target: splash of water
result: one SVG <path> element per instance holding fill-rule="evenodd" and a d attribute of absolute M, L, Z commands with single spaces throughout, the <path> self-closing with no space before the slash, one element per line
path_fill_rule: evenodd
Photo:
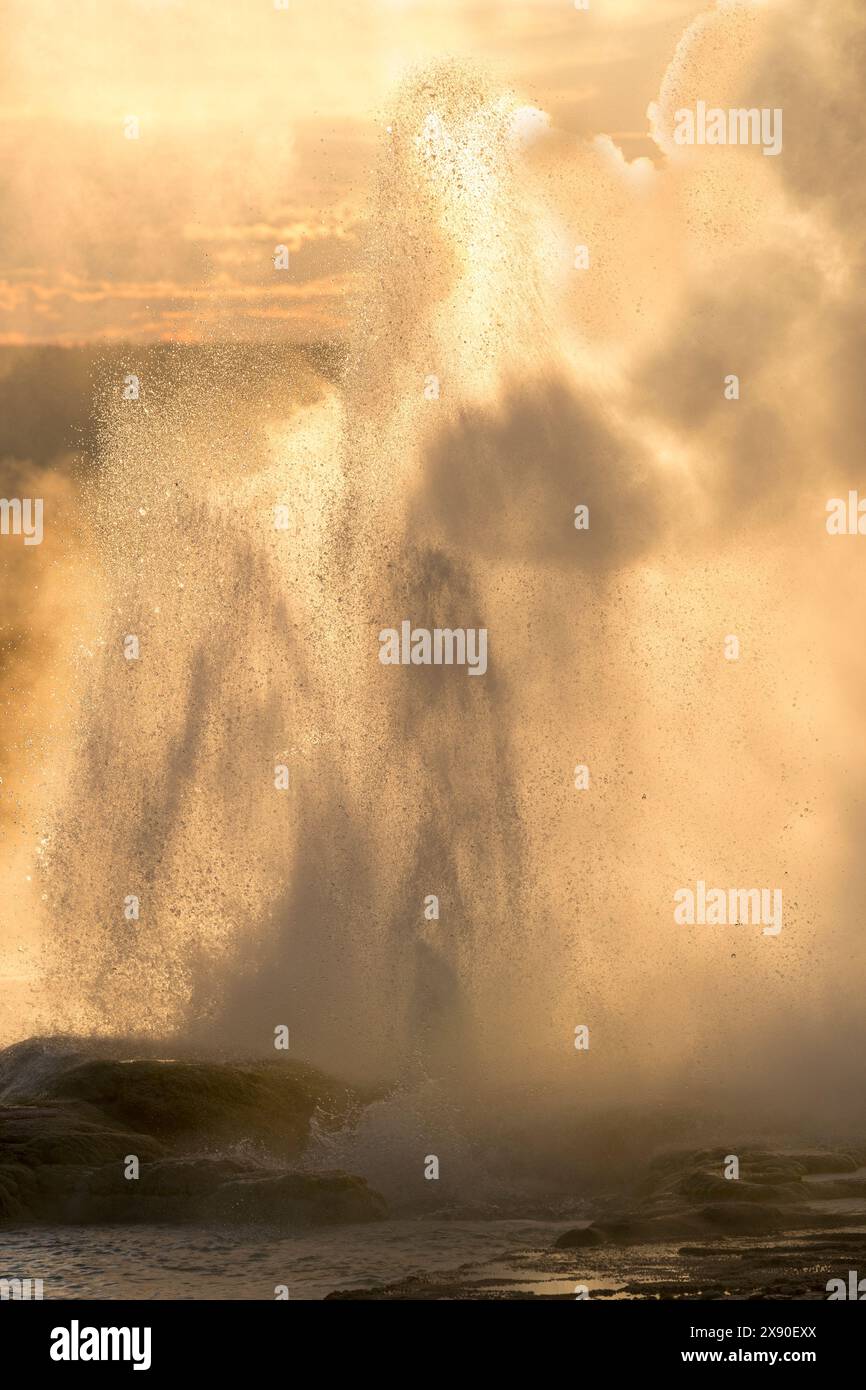
<path fill-rule="evenodd" d="M 82 736 L 70 794 L 44 855 L 70 1013 L 64 1024 L 123 1033 L 189 1031 L 220 1046 L 267 1047 L 275 1024 L 288 1020 L 297 1046 L 331 1063 L 371 1069 L 452 1064 L 470 1045 L 473 979 L 496 967 L 493 925 L 521 912 L 521 839 L 507 734 L 494 717 L 495 676 L 477 693 L 445 672 L 388 672 L 376 663 L 376 630 L 405 613 L 434 625 L 484 624 L 482 588 L 470 558 L 414 535 L 410 512 L 432 444 L 467 406 L 493 399 L 504 375 L 537 349 L 541 284 L 534 233 L 514 197 L 514 165 L 532 115 L 475 79 L 446 67 L 408 87 L 399 104 L 376 198 L 370 296 L 360 308 L 342 398 L 303 371 L 286 388 L 288 420 L 265 429 L 252 413 L 249 368 L 230 347 L 193 366 L 184 357 L 143 378 L 140 402 L 105 401 L 103 473 L 93 503 L 108 587 L 102 630 L 82 657 Z M 422 901 L 427 892 L 441 895 L 442 919 L 426 923 Z M 426 401 L 423 384 L 431 372 L 442 382 L 442 399 Z M 273 786 L 277 764 L 290 768 L 287 794 Z M 274 510 L 288 507 L 289 532 L 274 529 Z M 126 636 L 138 638 L 140 658 L 124 660 Z M 126 922 L 123 903 L 136 897 L 141 917 Z"/>
<path fill-rule="evenodd" d="M 266 1053 L 280 1023 L 300 1054 L 344 1074 L 406 1079 L 495 1113 L 506 1093 L 532 1113 L 649 1093 L 662 1080 L 690 1105 L 706 1099 L 706 1077 L 744 1077 L 755 1045 L 770 1055 L 797 993 L 803 946 L 780 969 L 757 933 L 735 947 L 747 969 L 732 969 L 730 940 L 674 935 L 670 892 L 706 865 L 722 882 L 777 882 L 815 849 L 810 839 L 774 840 L 791 801 L 761 753 L 767 741 L 786 758 L 798 730 L 778 732 L 762 692 L 784 666 L 786 646 L 749 595 L 782 561 L 716 557 L 711 577 L 689 547 L 665 549 L 681 483 L 627 420 L 623 393 L 562 326 L 561 236 L 529 149 L 544 119 L 475 75 L 446 65 L 408 83 L 398 99 L 374 197 L 368 276 L 339 389 L 298 363 L 275 420 L 242 353 L 226 346 L 193 364 L 182 353 L 144 381 L 141 401 L 106 404 L 102 474 L 94 502 L 107 588 L 98 633 L 80 655 L 82 739 L 44 857 L 55 960 L 50 975 L 55 1025 L 100 1032 L 178 1034 L 216 1049 Z M 376 634 L 408 617 L 416 626 L 487 627 L 491 668 L 481 681 L 450 668 L 381 667 Z M 683 627 L 722 634 L 735 595 L 744 631 L 763 642 L 764 664 L 744 671 L 735 695 Z M 702 798 L 694 768 L 718 779 L 732 740 L 741 750 L 736 789 Z M 577 552 L 572 518 L 576 502 L 589 504 L 593 526 Z M 594 796 L 581 801 L 570 777 L 575 762 L 593 768 Z M 575 1073 L 574 1027 L 590 1024 L 594 1045 Z M 124 636 L 140 640 L 140 659 L 124 660 Z M 274 788 L 275 765 L 289 767 L 289 790 Z M 289 531 L 274 528 L 274 507 L 288 508 Z M 439 919 L 424 917 L 426 895 L 440 898 Z M 138 921 L 123 918 L 128 895 L 140 901 Z"/>

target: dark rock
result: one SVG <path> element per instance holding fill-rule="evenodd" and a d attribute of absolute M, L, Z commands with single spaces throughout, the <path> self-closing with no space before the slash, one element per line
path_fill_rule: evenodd
<path fill-rule="evenodd" d="M 157 1140 L 101 1119 L 74 1106 L 61 1104 L 41 1105 L 23 1105 L 14 1106 L 0 1105 L 0 1162 L 18 1164 L 30 1168 L 56 1164 L 80 1164 L 93 1165 L 113 1160 L 119 1162 L 130 1152 L 142 1159 L 154 1159 L 164 1154 L 164 1148 Z"/>
<path fill-rule="evenodd" d="M 734 1202 L 739 1203 L 751 1201 L 765 1204 L 769 1201 L 791 1203 L 804 1200 L 809 1195 L 799 1181 L 776 1184 L 769 1181 L 753 1181 L 742 1176 L 738 1179 L 727 1179 L 719 1174 L 702 1171 L 686 1175 L 678 1185 L 679 1193 L 692 1200 L 710 1199 L 716 1202 Z"/>
<path fill-rule="evenodd" d="M 321 1124 L 344 1122 L 361 1102 L 359 1094 L 301 1063 L 287 1061 L 243 1064 L 135 1059 L 126 1062 L 104 1054 L 106 1043 L 72 1045 L 69 1040 L 36 1040 L 0 1052 L 0 1221 L 50 1221 L 63 1223 L 233 1221 L 264 1221 L 286 1227 L 377 1220 L 385 1213 L 384 1201 L 360 1178 L 344 1173 L 299 1172 L 284 1166 L 286 1157 L 296 1157 L 307 1142 L 314 1113 Z M 243 1144 L 244 1158 L 211 1152 L 215 1146 Z M 125 1176 L 128 1156 L 139 1159 L 138 1178 Z"/>
<path fill-rule="evenodd" d="M 701 1218 L 711 1226 L 719 1227 L 735 1233 L 756 1235 L 773 1233 L 793 1224 L 792 1213 L 784 1213 L 780 1208 L 773 1206 L 761 1207 L 750 1202 L 727 1202 L 704 1206 L 700 1213 Z"/>
<path fill-rule="evenodd" d="M 207 1143 L 233 1142 L 240 1138 L 265 1145 L 281 1157 L 298 1155 L 307 1143 L 313 1114 L 340 1124 L 372 1096 L 336 1082 L 306 1063 L 288 1059 L 243 1063 L 138 1057 L 127 1060 L 103 1053 L 106 1046 L 60 1039 L 38 1039 L 14 1045 L 0 1053 L 0 1096 L 7 1101 L 66 1101 L 93 1110 L 122 1126 L 144 1133 L 174 1148 L 197 1148 Z"/>
<path fill-rule="evenodd" d="M 861 1165 L 860 1158 L 849 1153 L 843 1153 L 818 1150 L 791 1153 L 790 1157 L 800 1164 L 804 1172 L 811 1174 L 852 1172 Z"/>
<path fill-rule="evenodd" d="M 340 1172 L 323 1173 L 296 1173 L 242 1177 L 220 1187 L 208 1205 L 209 1213 L 215 1217 L 243 1221 L 261 1221 L 294 1227 L 299 1226 L 373 1221 L 382 1219 L 386 1213 L 385 1201 L 361 1178 Z"/>
<path fill-rule="evenodd" d="M 605 1236 L 599 1230 L 592 1226 L 586 1226 L 569 1230 L 561 1234 L 555 1242 L 555 1248 L 564 1249 L 583 1248 L 605 1244 Z"/>

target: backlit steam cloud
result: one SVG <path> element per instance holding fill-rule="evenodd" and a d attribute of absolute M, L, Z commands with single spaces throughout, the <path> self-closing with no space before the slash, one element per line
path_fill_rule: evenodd
<path fill-rule="evenodd" d="M 402 82 L 384 132 L 342 382 L 334 387 L 301 363 L 282 385 L 279 422 L 263 414 L 257 368 L 234 347 L 215 348 L 209 365 L 170 355 L 125 402 L 119 378 L 104 384 L 101 472 L 87 492 L 106 596 L 81 618 L 75 680 L 60 648 L 53 671 L 70 694 L 68 777 L 35 828 L 47 837 L 39 878 L 52 1022 L 102 1031 L 172 1033 L 218 1049 L 266 1050 L 271 1021 L 289 1023 L 298 1052 L 347 1075 L 447 1079 L 451 1096 L 542 1092 L 552 1105 L 662 1096 L 693 1105 L 710 1095 L 744 1115 L 806 1103 L 844 1110 L 860 1038 L 863 756 L 855 734 L 863 660 L 850 629 L 862 568 L 857 540 L 826 535 L 824 503 L 862 481 L 854 450 L 862 396 L 853 368 L 863 331 L 852 151 L 842 130 L 856 100 L 853 6 L 816 19 L 806 4 L 720 4 L 686 30 L 649 112 L 653 145 L 631 160 L 613 135 L 579 142 L 471 63 L 436 63 Z M 675 148 L 674 111 L 693 102 L 785 110 L 784 154 L 771 160 L 750 146 Z M 490 645 L 483 680 L 446 667 L 382 667 L 377 634 L 407 618 L 421 628 L 487 629 Z M 784 930 L 675 923 L 674 892 L 695 882 L 772 886 L 784 894 Z M 829 184 L 818 126 L 852 179 Z M 576 1083 L 572 1038 L 583 1023 L 594 1040 Z M 589 789 L 575 789 L 574 766 L 589 768 Z M 124 659 L 126 636 L 140 639 L 140 658 Z M 728 635 L 739 638 L 740 660 L 724 659 Z M 589 530 L 573 526 L 579 504 L 589 507 Z M 274 767 L 288 768 L 288 790 L 276 790 Z M 129 895 L 140 901 L 140 919 L 123 917 Z M 288 531 L 274 527 L 275 507 L 288 508 Z M 428 894 L 439 897 L 439 918 L 423 915 Z M 589 248 L 589 269 L 575 268 L 577 245 Z"/>

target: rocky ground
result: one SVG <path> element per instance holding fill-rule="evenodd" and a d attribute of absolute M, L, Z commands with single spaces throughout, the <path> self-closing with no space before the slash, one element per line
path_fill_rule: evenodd
<path fill-rule="evenodd" d="M 691 1300 L 826 1300 L 828 1280 L 847 1277 L 848 1269 L 866 1271 L 866 1232 L 827 1233 L 803 1231 L 778 1240 L 718 1239 L 706 1246 L 693 1247 L 671 1244 L 617 1247 L 591 1253 L 559 1251 L 520 1253 L 497 1272 L 459 1269 L 450 1276 L 416 1276 L 395 1284 L 329 1294 L 333 1299 L 396 1300 L 573 1300 L 582 1296 L 590 1299 Z"/>
<path fill-rule="evenodd" d="M 615 1171 L 609 1195 L 584 1196 L 577 1176 L 524 1203 L 515 1193 L 467 1211 L 468 1193 L 439 1194 L 415 1208 L 391 1210 L 363 1178 L 346 1171 L 319 1171 L 308 1158 L 311 1137 L 332 1129 L 345 1135 L 377 1096 L 337 1082 L 312 1067 L 290 1060 L 245 1063 L 159 1058 L 105 1044 L 51 1038 L 24 1042 L 0 1052 L 0 1221 L 8 1231 L 55 1227 L 195 1225 L 211 1229 L 242 1226 L 270 1233 L 384 1220 L 401 1270 L 418 1270 L 432 1221 L 453 1231 L 454 1270 L 439 1260 L 434 1271 L 362 1288 L 330 1284 L 332 1298 L 387 1300 L 468 1299 L 599 1298 L 678 1299 L 826 1299 L 828 1281 L 866 1270 L 866 1143 L 812 1147 L 741 1145 L 735 1178 L 725 1148 L 681 1148 L 658 1152 L 634 1177 Z M 502 1250 L 496 1257 L 461 1263 L 461 1221 L 485 1230 L 486 1250 Z M 346 1254 L 345 1266 L 356 1274 L 365 1256 L 363 1245 Z M 138 1163 L 138 1177 L 127 1177 L 133 1157 Z"/>
<path fill-rule="evenodd" d="M 415 1277 L 390 1286 L 330 1294 L 334 1299 L 413 1300 L 444 1299 L 680 1299 L 801 1300 L 826 1299 L 828 1280 L 847 1277 L 848 1270 L 866 1271 L 866 1148 L 854 1146 L 847 1150 L 741 1150 L 739 1178 L 724 1178 L 725 1156 L 721 1150 L 679 1151 L 658 1156 L 629 1198 L 613 1197 L 596 1219 L 561 1231 L 548 1250 L 523 1250 L 496 1267 L 456 1271 L 452 1276 Z"/>
<path fill-rule="evenodd" d="M 74 1042 L 33 1040 L 0 1052 L 0 1221 L 51 1223 L 261 1221 L 292 1226 L 375 1220 L 384 1215 L 384 1202 L 362 1179 L 343 1172 L 312 1173 L 301 1170 L 297 1162 L 307 1142 L 313 1114 L 341 1124 L 366 1098 L 302 1064 L 290 1061 L 245 1065 L 139 1058 L 128 1062 L 78 1049 Z M 139 1177 L 128 1178 L 131 1157 L 138 1160 Z M 243 1152 L 232 1151 L 241 1135 Z"/>

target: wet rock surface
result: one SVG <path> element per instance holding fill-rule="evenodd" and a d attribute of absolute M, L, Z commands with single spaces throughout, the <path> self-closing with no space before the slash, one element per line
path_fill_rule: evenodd
<path fill-rule="evenodd" d="M 829 1279 L 846 1279 L 849 1270 L 866 1271 L 866 1148 L 857 1146 L 842 1150 L 741 1150 L 738 1179 L 723 1177 L 726 1154 L 713 1150 L 666 1153 L 654 1160 L 628 1200 L 611 1197 L 595 1220 L 559 1229 L 547 1248 L 503 1254 L 495 1278 L 485 1266 L 430 1277 L 418 1276 L 383 1287 L 333 1292 L 331 1298 L 385 1300 L 641 1299 L 826 1300 Z"/>
<path fill-rule="evenodd" d="M 849 1269 L 866 1270 L 866 1232 L 835 1232 L 830 1238 L 820 1233 L 803 1232 L 783 1239 L 720 1241 L 711 1246 L 690 1248 L 666 1244 L 584 1251 L 541 1251 L 513 1258 L 509 1273 L 492 1280 L 482 1269 L 453 1271 L 451 1275 L 418 1276 L 385 1286 L 332 1292 L 329 1298 L 378 1301 L 435 1300 L 536 1300 L 615 1299 L 709 1301 L 717 1300 L 752 1301 L 826 1300 L 828 1280 L 846 1277 Z"/>
<path fill-rule="evenodd" d="M 631 1207 L 596 1221 L 562 1233 L 555 1244 L 562 1249 L 604 1244 L 630 1244 L 663 1240 L 698 1239 L 703 1235 L 767 1235 L 805 1225 L 820 1227 L 839 1224 L 839 1213 L 826 1205 L 836 1199 L 866 1198 L 866 1146 L 847 1151 L 773 1151 L 743 1148 L 737 1157 L 738 1177 L 725 1177 L 727 1156 L 715 1150 L 675 1152 L 658 1157 L 650 1165 L 646 1176 L 639 1185 Z"/>
<path fill-rule="evenodd" d="M 33 1040 L 0 1052 L 0 1221 L 64 1223 L 238 1221 L 290 1227 L 376 1220 L 384 1216 L 384 1202 L 362 1179 L 342 1172 L 311 1172 L 298 1168 L 314 1119 L 323 1124 L 343 1122 L 365 1098 L 314 1069 L 297 1062 L 229 1063 L 101 1056 L 60 1040 Z M 138 1177 L 126 1177 L 132 1159 L 137 1160 Z M 224 1151 L 233 1144 L 244 1149 L 242 1157 Z"/>

